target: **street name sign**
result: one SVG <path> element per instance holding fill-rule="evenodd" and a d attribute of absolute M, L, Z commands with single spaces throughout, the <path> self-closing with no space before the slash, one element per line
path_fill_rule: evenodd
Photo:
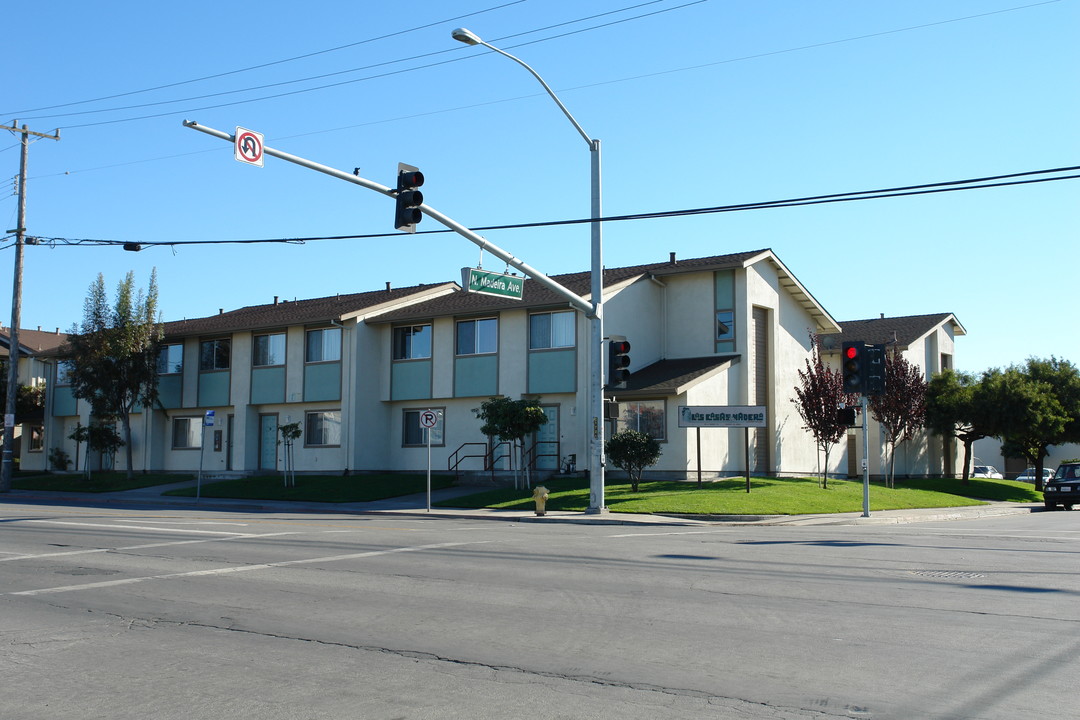
<path fill-rule="evenodd" d="M 522 300 L 524 278 L 519 276 L 487 271 L 473 268 L 462 268 L 462 285 L 465 291 L 517 300 Z"/>

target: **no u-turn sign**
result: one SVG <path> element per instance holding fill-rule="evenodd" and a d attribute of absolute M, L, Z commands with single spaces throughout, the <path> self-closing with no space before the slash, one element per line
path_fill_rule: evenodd
<path fill-rule="evenodd" d="M 263 167 L 263 134 L 242 128 L 237 126 L 234 138 L 234 156 L 237 161 L 247 164 Z"/>

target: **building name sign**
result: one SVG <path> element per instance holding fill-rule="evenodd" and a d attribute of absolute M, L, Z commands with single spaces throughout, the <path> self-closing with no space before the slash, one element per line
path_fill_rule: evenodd
<path fill-rule="evenodd" d="M 679 427 L 718 427 L 735 428 L 766 427 L 766 406 L 679 406 Z"/>

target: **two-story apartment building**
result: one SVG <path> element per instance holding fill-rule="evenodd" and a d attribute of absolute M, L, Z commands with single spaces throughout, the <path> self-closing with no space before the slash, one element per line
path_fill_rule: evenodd
<path fill-rule="evenodd" d="M 133 421 L 136 470 L 266 473 L 281 468 L 280 425 L 299 422 L 303 433 L 293 448 L 298 472 L 335 473 L 369 470 L 423 470 L 429 436 L 435 469 L 482 470 L 489 445 L 474 411 L 490 396 L 536 397 L 550 420 L 529 443 L 529 464 L 550 471 L 573 455 L 584 470 L 593 429 L 587 410 L 589 354 L 606 348 L 589 348 L 588 320 L 565 300 L 533 280 L 525 280 L 522 300 L 466 292 L 451 283 L 253 306 L 208 317 L 166 323 L 160 363 L 159 403 Z M 628 427 L 648 432 L 662 441 L 663 456 L 652 472 L 671 477 L 734 475 L 744 472 L 793 475 L 820 472 L 818 453 L 791 400 L 814 336 L 840 337 L 841 327 L 772 251 L 762 250 L 680 260 L 673 253 L 663 262 L 604 270 L 605 331 L 630 340 L 631 374 L 624 388 L 607 391 L 606 435 Z M 693 432 L 678 425 L 679 406 L 765 406 L 768 426 L 751 430 L 708 428 Z M 86 409 L 64 388 L 62 365 L 47 401 L 46 443 L 75 452 L 68 435 L 77 422 L 87 423 Z M 958 323 L 942 320 L 906 350 L 926 354 L 933 335 L 941 357 L 949 354 Z M 587 272 L 553 276 L 555 281 L 588 301 L 591 276 Z M 423 411 L 436 410 L 441 421 L 430 431 L 420 423 Z M 832 472 L 847 473 L 848 453 L 840 452 Z M 205 427 L 206 411 L 214 411 L 214 426 Z"/>
<path fill-rule="evenodd" d="M 44 331 L 39 327 L 35 329 L 20 328 L 17 333 L 18 343 L 17 384 L 37 389 L 44 386 L 49 366 L 42 357 L 42 353 L 48 353 L 63 345 L 67 339 L 67 333 L 61 333 L 58 327 L 55 331 Z M 21 466 L 25 461 L 31 467 L 44 467 L 45 457 L 44 420 L 42 412 L 35 412 L 23 417 L 17 411 L 16 424 L 14 429 L 15 447 L 14 456 Z M 11 355 L 11 328 L 0 327 L 0 356 L 6 363 Z M 5 371 L 0 379 L 6 386 L 8 378 Z"/>

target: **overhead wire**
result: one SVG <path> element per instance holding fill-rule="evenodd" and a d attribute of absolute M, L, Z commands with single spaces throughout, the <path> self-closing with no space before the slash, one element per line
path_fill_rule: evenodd
<path fill-rule="evenodd" d="M 1080 179 L 1080 165 L 1013 173 L 958 180 L 892 187 L 873 190 L 816 195 L 747 203 L 655 212 L 635 213 L 597 218 L 584 218 L 474 227 L 473 231 L 510 230 L 585 224 L 596 222 L 615 222 L 683 217 L 731 212 L 796 207 L 822 204 L 902 197 L 969 190 L 986 189 L 1076 179 Z M 34 237 L 38 242 L 44 241 L 52 245 L 93 246 L 138 245 L 141 249 L 195 245 L 262 244 L 299 244 L 327 240 L 371 239 L 400 236 L 399 232 L 370 234 L 228 240 L 195 240 L 143 242 L 97 239 L 77 239 L 54 237 Z M 442 234 L 454 231 L 447 229 L 418 231 L 415 235 Z M 1032 177 L 1040 175 L 1055 175 L 1052 177 Z"/>

